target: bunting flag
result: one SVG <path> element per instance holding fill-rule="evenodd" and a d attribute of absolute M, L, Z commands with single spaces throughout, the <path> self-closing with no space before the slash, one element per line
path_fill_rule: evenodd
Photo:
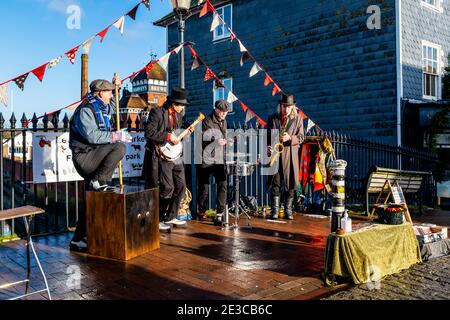
<path fill-rule="evenodd" d="M 239 99 L 230 91 L 228 94 L 227 98 L 227 102 L 232 103 L 233 103 Z"/>
<path fill-rule="evenodd" d="M 48 63 L 48 69 L 50 69 L 54 67 L 58 64 L 59 64 L 63 57 L 64 56 L 59 56 L 59 57 L 54 59 Z"/>
<path fill-rule="evenodd" d="M 301 110 L 299 108 L 298 112 L 300 115 L 302 119 L 303 120 L 308 119 L 307 115 Z"/>
<path fill-rule="evenodd" d="M 263 128 L 267 126 L 267 123 L 265 121 L 258 117 L 258 121 Z"/>
<path fill-rule="evenodd" d="M 241 105 L 243 111 L 246 112 L 247 112 L 248 108 L 242 101 L 240 101 L 240 105 Z"/>
<path fill-rule="evenodd" d="M 40 81 L 41 82 L 42 82 L 46 70 L 47 64 L 45 64 L 31 71 Z"/>
<path fill-rule="evenodd" d="M 197 58 L 195 57 L 192 65 L 191 70 L 192 71 L 196 69 L 200 66 L 200 64 Z"/>
<path fill-rule="evenodd" d="M 221 23 L 220 18 L 218 14 L 214 14 L 214 16 L 211 26 L 210 31 L 213 32 Z"/>
<path fill-rule="evenodd" d="M 2 104 L 6 107 L 7 107 L 9 102 L 8 93 L 8 85 L 6 82 L 5 84 L 0 86 L 0 104 Z"/>
<path fill-rule="evenodd" d="M 68 106 L 67 109 L 71 110 L 72 111 L 76 110 L 77 108 L 85 99 L 83 99 L 75 103 L 72 103 L 74 104 Z"/>
<path fill-rule="evenodd" d="M 137 11 L 139 7 L 140 4 L 137 5 L 125 15 L 129 16 L 132 20 L 133 20 L 137 19 L 136 18 Z"/>
<path fill-rule="evenodd" d="M 264 85 L 264 86 L 268 86 L 269 84 L 273 82 L 273 81 L 269 75 L 267 73 L 265 78 Z"/>
<path fill-rule="evenodd" d="M 146 7 L 149 11 L 150 9 L 150 1 L 148 0 L 143 0 L 142 2 Z"/>
<path fill-rule="evenodd" d="M 253 119 L 256 115 L 250 110 L 247 110 L 246 115 L 245 123 L 247 123 Z"/>
<path fill-rule="evenodd" d="M 19 89 L 23 91 L 24 89 L 24 85 L 27 78 L 29 74 L 29 73 L 26 74 L 21 76 L 13 80 L 19 88 Z"/>
<path fill-rule="evenodd" d="M 308 133 L 315 125 L 315 123 L 310 119 L 308 119 L 307 129 L 306 132 Z"/>
<path fill-rule="evenodd" d="M 88 40 L 82 44 L 83 53 L 85 54 L 89 54 L 91 45 L 92 45 L 94 38 L 95 40 L 95 35 L 94 37 L 92 37 Z"/>
<path fill-rule="evenodd" d="M 206 0 L 206 2 L 201 11 L 199 15 L 200 18 L 204 16 L 210 12 L 214 12 L 214 8 L 209 1 L 210 0 Z"/>
<path fill-rule="evenodd" d="M 73 64 L 75 63 L 76 53 L 78 50 L 79 46 L 77 47 L 76 47 L 67 52 L 66 53 L 66 54 L 68 58 L 72 65 Z"/>
<path fill-rule="evenodd" d="M 242 54 L 240 62 L 241 68 L 244 65 L 245 61 L 249 60 L 250 58 L 250 56 L 248 52 L 246 51 Z"/>
<path fill-rule="evenodd" d="M 219 79 L 216 79 L 215 81 L 214 88 L 216 89 L 220 88 L 224 88 L 223 82 Z"/>
<path fill-rule="evenodd" d="M 179 53 L 184 45 L 182 44 L 181 44 L 176 48 L 175 47 L 174 51 L 177 55 Z"/>
<path fill-rule="evenodd" d="M 232 42 L 237 38 L 233 31 L 230 31 L 230 42 Z"/>
<path fill-rule="evenodd" d="M 145 68 L 147 74 L 151 72 L 150 71 L 153 69 L 154 65 L 158 62 L 156 61 L 152 61 L 151 63 L 147 64 L 147 66 Z"/>
<path fill-rule="evenodd" d="M 113 25 L 115 27 L 120 30 L 121 34 L 123 35 L 124 30 L 125 16 L 122 16 L 121 18 L 116 21 Z"/>
<path fill-rule="evenodd" d="M 215 74 L 207 67 L 207 70 L 205 74 L 204 81 L 209 81 L 211 79 L 215 78 Z"/>
<path fill-rule="evenodd" d="M 97 34 L 97 36 L 101 37 L 100 38 L 100 42 L 102 43 L 110 27 L 109 25 L 107 28 L 106 28 L 102 31 Z"/>
<path fill-rule="evenodd" d="M 277 84 L 275 84 L 273 89 L 272 92 L 272 96 L 274 96 L 279 93 L 281 92 L 281 90 Z"/>
<path fill-rule="evenodd" d="M 262 71 L 261 67 L 259 66 L 257 62 L 255 62 L 250 72 L 249 76 L 252 77 L 258 73 L 258 72 Z"/>
<path fill-rule="evenodd" d="M 169 61 L 171 54 L 171 52 L 170 52 L 166 54 L 160 59 L 159 58 L 159 62 L 162 68 L 167 71 Z"/>
<path fill-rule="evenodd" d="M 241 53 L 242 52 L 247 52 L 247 50 L 240 40 L 238 40 L 239 45 Z"/>

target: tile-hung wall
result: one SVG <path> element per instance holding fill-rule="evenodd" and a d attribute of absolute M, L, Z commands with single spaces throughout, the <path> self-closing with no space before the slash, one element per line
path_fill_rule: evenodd
<path fill-rule="evenodd" d="M 237 0 L 227 2 L 232 4 L 232 21 L 233 29 L 243 43 L 279 84 L 286 93 L 294 94 L 298 103 L 309 116 L 325 130 L 332 130 L 368 138 L 376 138 L 384 142 L 396 143 L 396 124 L 397 94 L 395 0 L 320 0 L 316 1 L 302 0 Z M 217 74 L 221 72 L 232 80 L 233 91 L 241 100 L 263 118 L 267 118 L 276 106 L 278 97 L 272 97 L 271 90 L 263 85 L 264 79 L 262 73 L 249 78 L 252 62 L 247 62 L 242 68 L 239 62 L 241 55 L 238 44 L 227 39 L 214 41 L 210 29 L 212 18 L 210 14 L 200 19 L 195 15 L 187 22 L 185 39 L 195 42 L 198 53 Z M 186 86 L 191 92 L 192 103 L 187 110 L 188 117 L 194 118 L 199 111 L 210 112 L 213 104 L 213 84 L 203 82 L 204 68 L 190 71 L 192 60 L 187 53 L 186 66 Z M 380 29 L 368 29 L 367 22 L 372 13 L 367 13 L 368 7 L 375 4 L 380 7 Z M 178 84 L 178 66 L 174 57 L 169 70 L 170 88 Z M 170 26 L 168 33 L 168 45 L 175 45 L 178 40 L 178 30 L 176 24 Z M 234 103 L 235 113 L 229 118 L 243 121 L 245 117 L 238 103 Z"/>

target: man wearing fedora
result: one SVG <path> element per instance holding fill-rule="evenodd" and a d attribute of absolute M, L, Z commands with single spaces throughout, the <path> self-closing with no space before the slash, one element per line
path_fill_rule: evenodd
<path fill-rule="evenodd" d="M 158 146 L 169 142 L 175 145 L 182 143 L 174 132 L 181 128 L 184 108 L 189 102 L 187 98 L 189 93 L 186 89 L 178 88 L 173 88 L 165 103 L 160 107 L 153 108 L 150 112 L 145 129 L 145 136 L 147 141 L 145 158 L 144 171 L 146 182 L 146 186 L 150 188 L 160 187 L 160 231 L 165 232 L 169 232 L 172 225 L 180 227 L 186 225 L 186 222 L 177 219 L 179 208 L 185 194 L 185 179 L 184 164 L 181 163 L 168 161 L 159 157 L 156 150 Z"/>
<path fill-rule="evenodd" d="M 95 80 L 90 85 L 90 90 L 84 102 L 79 105 L 73 115 L 70 121 L 70 129 L 69 146 L 72 151 L 74 166 L 79 174 L 85 179 L 85 187 L 90 190 L 102 192 L 106 191 L 115 190 L 107 184 L 111 179 L 115 169 L 124 156 L 126 151 L 126 146 L 121 142 L 131 142 L 132 138 L 126 131 L 113 131 L 110 122 L 112 109 L 116 107 L 112 98 L 115 86 L 120 87 L 121 83 L 116 75 L 113 80 L 114 84 L 106 80 Z M 77 227 L 70 245 L 71 250 L 83 251 L 87 248 L 86 235 L 86 223 L 85 210 L 81 209 L 77 225 Z"/>
<path fill-rule="evenodd" d="M 279 130 L 276 138 L 283 146 L 283 150 L 274 165 L 277 169 L 275 174 L 269 177 L 268 183 L 272 197 L 271 219 L 278 219 L 280 208 L 280 198 L 282 194 L 282 190 L 284 190 L 285 208 L 285 218 L 293 221 L 293 207 L 295 191 L 299 182 L 299 152 L 300 146 L 304 139 L 303 121 L 296 109 L 294 96 L 290 95 L 289 96 L 283 95 L 278 107 L 277 112 L 269 117 L 267 126 L 269 143 L 271 144 L 272 130 Z M 268 155 L 273 156 L 274 150 L 269 144 L 268 149 Z"/>
<path fill-rule="evenodd" d="M 217 185 L 216 214 L 223 214 L 225 209 L 227 197 L 227 179 L 225 161 L 225 147 L 227 144 L 227 124 L 226 117 L 231 106 L 227 101 L 222 99 L 215 102 L 214 110 L 202 123 L 203 142 L 202 149 L 203 160 L 199 170 L 198 179 L 199 187 L 198 210 L 200 215 L 204 214 L 208 207 L 207 203 L 209 198 L 210 178 L 213 174 Z"/>

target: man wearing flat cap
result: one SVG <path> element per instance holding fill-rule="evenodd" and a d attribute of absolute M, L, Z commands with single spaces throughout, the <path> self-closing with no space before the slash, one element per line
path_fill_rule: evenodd
<path fill-rule="evenodd" d="M 216 214 L 223 214 L 225 209 L 227 197 L 227 179 L 225 161 L 225 149 L 227 142 L 227 124 L 226 117 L 231 106 L 226 100 L 217 100 L 213 112 L 203 121 L 202 125 L 203 141 L 202 148 L 203 152 L 202 157 L 203 160 L 199 170 L 198 179 L 199 188 L 198 211 L 199 215 L 203 215 L 208 208 L 208 204 L 210 183 L 210 178 L 213 174 L 217 185 Z"/>
<path fill-rule="evenodd" d="M 277 112 L 270 116 L 267 123 L 268 141 L 271 144 L 273 132 L 278 132 L 277 137 L 274 136 L 275 142 L 282 145 L 282 151 L 277 160 L 274 164 L 276 173 L 268 178 L 268 185 L 272 198 L 271 219 L 278 219 L 280 210 L 280 198 L 284 194 L 285 214 L 286 219 L 293 220 L 293 207 L 295 191 L 299 182 L 299 149 L 304 139 L 303 122 L 296 109 L 294 96 L 290 95 L 283 95 L 278 107 Z M 276 151 L 273 146 L 268 145 L 268 155 L 273 156 Z M 279 131 L 271 132 L 275 129 Z"/>
<path fill-rule="evenodd" d="M 168 142 L 174 145 L 182 143 L 174 131 L 182 128 L 182 122 L 184 107 L 189 104 L 188 96 L 189 92 L 185 89 L 179 88 L 173 88 L 162 107 L 156 107 L 151 110 L 145 128 L 145 136 L 147 141 L 146 148 L 144 173 L 147 187 L 152 188 L 160 187 L 160 232 L 170 232 L 171 226 L 181 227 L 185 226 L 187 222 L 177 219 L 178 212 L 182 201 L 185 195 L 186 182 L 185 177 L 184 164 L 176 162 L 172 162 L 159 157 L 157 150 L 158 146 L 163 145 Z"/>
<path fill-rule="evenodd" d="M 75 111 L 70 121 L 70 132 L 69 145 L 73 155 L 73 162 L 77 171 L 85 180 L 85 187 L 90 190 L 102 192 L 112 190 L 108 183 L 111 179 L 115 169 L 124 156 L 126 151 L 126 146 L 121 142 L 131 142 L 131 137 L 127 132 L 121 131 L 113 131 L 110 123 L 111 113 L 115 105 L 112 99 L 115 86 L 120 87 L 121 83 L 116 75 L 113 80 L 114 84 L 106 80 L 95 80 L 90 85 L 90 90 L 84 102 L 79 105 Z M 84 251 L 86 248 L 86 219 L 84 210 L 81 210 L 75 233 L 70 245 L 72 250 Z"/>

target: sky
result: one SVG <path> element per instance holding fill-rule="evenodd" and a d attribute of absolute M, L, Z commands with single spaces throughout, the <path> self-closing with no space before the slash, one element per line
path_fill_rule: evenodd
<path fill-rule="evenodd" d="M 10 0 L 0 2 L 0 27 L 2 31 L 0 51 L 0 83 L 20 75 L 44 64 L 82 43 L 99 32 L 132 9 L 141 0 Z M 111 80 L 115 71 L 123 78 L 144 67 L 150 60 L 153 52 L 159 59 L 166 51 L 166 33 L 164 28 L 154 26 L 153 22 L 172 11 L 169 0 L 150 0 L 151 6 L 150 12 L 144 5 L 140 5 L 135 21 L 126 16 L 123 37 L 118 29 L 111 27 L 102 44 L 97 36 L 90 49 L 89 62 L 89 81 L 100 78 Z M 20 90 L 13 81 L 8 86 L 10 105 L 6 108 L 0 104 L 0 110 L 8 125 L 11 114 L 11 96 L 13 96 L 13 107 L 16 118 L 20 119 L 24 112 L 30 119 L 34 112 L 39 116 L 62 108 L 80 99 L 81 47 L 73 66 L 66 57 L 55 68 L 47 69 L 42 84 L 31 72 L 26 81 L 24 91 Z M 74 22 L 66 8 L 74 4 L 81 9 L 80 28 L 68 28 L 67 21 Z"/>

